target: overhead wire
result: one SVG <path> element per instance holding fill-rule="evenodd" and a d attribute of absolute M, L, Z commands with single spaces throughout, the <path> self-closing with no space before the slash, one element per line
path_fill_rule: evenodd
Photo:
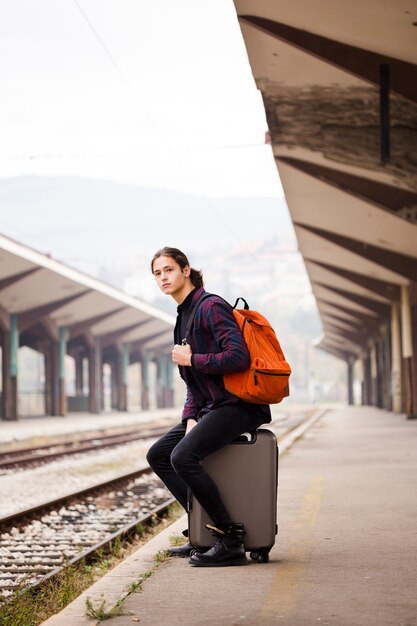
<path fill-rule="evenodd" d="M 140 99 L 136 90 L 129 79 L 116 60 L 86 12 L 82 7 L 79 0 L 73 0 L 73 2 L 88 26 L 94 37 L 104 52 L 106 56 L 134 98 L 136 102 L 141 108 L 150 122 L 153 128 L 160 136 L 170 153 L 172 152 L 171 148 L 166 140 L 166 138 L 162 133 L 159 127 L 146 107 L 145 108 L 141 99 Z"/>
<path fill-rule="evenodd" d="M 29 160 L 66 159 L 67 158 L 72 159 L 90 157 L 127 156 L 132 156 L 142 153 L 138 150 L 131 150 L 127 151 L 93 152 L 72 153 L 62 154 L 26 154 L 9 156 L 1 155 L 0 153 L 0 161 Z M 256 142 L 255 143 L 245 144 L 226 144 L 194 148 L 191 150 L 186 149 L 182 150 L 177 150 L 173 155 L 202 153 L 215 151 L 240 149 L 257 148 L 265 145 L 264 143 Z"/>
<path fill-rule="evenodd" d="M 190 170 L 189 165 L 186 172 L 184 171 L 186 166 L 183 161 L 179 158 L 179 154 L 172 149 L 167 140 L 159 124 L 157 124 L 139 97 L 131 82 L 126 75 L 116 60 L 86 12 L 82 7 L 79 0 L 73 0 L 75 5 L 114 68 L 119 74 L 138 104 L 151 122 L 153 127 L 161 138 L 166 147 L 168 152 L 177 162 L 183 174 L 186 174 L 186 179 L 188 183 L 191 179 L 194 184 L 194 188 L 198 194 L 227 229 L 238 243 L 243 244 L 243 242 L 223 216 L 214 205 L 211 200 L 206 194 L 202 192 L 200 186 L 196 180 L 195 175 Z M 250 254 L 258 265 L 260 260 L 251 253 Z"/>

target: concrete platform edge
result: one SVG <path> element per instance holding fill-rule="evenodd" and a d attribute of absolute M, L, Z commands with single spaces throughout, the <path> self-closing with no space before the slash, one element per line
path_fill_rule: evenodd
<path fill-rule="evenodd" d="M 96 624 L 98 620 L 91 620 L 86 615 L 86 602 L 88 597 L 95 606 L 102 602 L 103 597 L 106 601 L 106 610 L 111 610 L 118 602 L 128 596 L 130 584 L 138 580 L 140 575 L 148 571 L 154 564 L 154 556 L 159 550 L 166 549 L 169 545 L 169 536 L 175 533 L 179 534 L 187 525 L 187 516 L 183 515 L 123 561 L 87 589 L 64 609 L 43 622 L 41 626 L 61 626 L 75 623 L 79 626 L 84 626 Z"/>
<path fill-rule="evenodd" d="M 137 581 L 140 575 L 149 570 L 154 563 L 154 556 L 159 550 L 166 549 L 169 545 L 169 535 L 176 533 L 180 534 L 187 525 L 187 516 L 186 514 L 170 525 L 101 578 L 61 611 L 44 621 L 40 626 L 68 626 L 73 624 L 76 617 L 77 626 L 90 626 L 99 623 L 95 620 L 90 620 L 86 615 L 86 601 L 88 597 L 94 604 L 99 604 L 105 597 L 106 601 L 106 610 L 110 610 L 121 600 L 125 599 L 129 594 L 128 589 L 131 583 Z M 309 419 L 282 438 L 279 443 L 280 456 L 286 451 L 310 428 L 326 413 L 328 409 L 324 409 L 317 412 Z"/>

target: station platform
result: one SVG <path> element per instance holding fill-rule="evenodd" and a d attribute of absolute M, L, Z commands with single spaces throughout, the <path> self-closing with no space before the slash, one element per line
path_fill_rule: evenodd
<path fill-rule="evenodd" d="M 0 454 L 3 450 L 31 445 L 40 445 L 43 439 L 48 440 L 55 439 L 64 440 L 76 434 L 84 435 L 112 433 L 119 429 L 142 427 L 159 424 L 163 426 L 178 423 L 182 410 L 182 406 L 136 411 L 113 411 L 106 413 L 95 414 L 89 413 L 70 413 L 65 416 L 51 416 L 27 417 L 16 420 L 0 420 Z M 311 405 L 294 404 L 272 407 L 273 420 L 298 414 L 306 417 L 331 405 L 316 406 Z"/>
<path fill-rule="evenodd" d="M 9 445 L 45 438 L 62 437 L 76 433 L 85 433 L 108 432 L 118 428 L 136 427 L 142 425 L 149 425 L 150 422 L 172 420 L 178 421 L 182 408 L 173 407 L 161 409 L 133 412 L 124 412 L 114 411 L 107 413 L 96 414 L 88 413 L 71 413 L 63 417 L 59 416 L 28 417 L 13 421 L 5 420 L 0 420 L 0 449 Z"/>
<path fill-rule="evenodd" d="M 144 581 L 140 592 L 129 593 L 128 588 L 153 566 L 153 554 L 169 545 L 169 536 L 187 526 L 185 516 L 154 538 L 111 571 L 60 613 L 44 622 L 45 626 L 83 626 L 99 623 L 85 617 L 87 597 L 96 605 L 105 600 L 107 611 L 124 597 L 120 614 L 105 621 L 110 626 L 126 626 L 136 622 L 143 626 L 238 626 L 267 626 L 275 624 L 286 626 L 417 626 L 417 597 L 415 581 L 417 545 L 417 507 L 416 486 L 417 464 L 417 422 L 370 407 L 350 407 L 326 412 L 280 458 L 278 510 L 279 533 L 268 564 L 249 561 L 248 566 L 215 568 L 193 568 L 186 559 L 168 558 Z"/>

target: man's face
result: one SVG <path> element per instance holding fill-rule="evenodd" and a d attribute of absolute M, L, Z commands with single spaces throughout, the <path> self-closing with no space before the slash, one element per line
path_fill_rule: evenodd
<path fill-rule="evenodd" d="M 187 279 L 190 274 L 190 267 L 186 266 L 183 270 L 176 261 L 170 257 L 162 256 L 156 259 L 153 264 L 153 273 L 157 283 L 162 292 L 169 295 L 174 296 L 181 293 L 181 291 L 185 290 L 188 284 Z"/>

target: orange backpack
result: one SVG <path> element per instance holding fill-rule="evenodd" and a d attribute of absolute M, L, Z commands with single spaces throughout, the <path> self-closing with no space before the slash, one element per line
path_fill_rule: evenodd
<path fill-rule="evenodd" d="M 246 301 L 242 298 L 238 298 L 233 308 L 233 313 L 250 352 L 251 364 L 247 371 L 225 374 L 223 377 L 225 388 L 230 392 L 249 403 L 262 404 L 272 404 L 281 402 L 283 398 L 289 396 L 289 377 L 292 369 L 286 360 L 274 330 L 266 318 L 256 311 L 250 310 Z M 236 309 L 239 299 L 244 302 L 244 309 Z"/>

